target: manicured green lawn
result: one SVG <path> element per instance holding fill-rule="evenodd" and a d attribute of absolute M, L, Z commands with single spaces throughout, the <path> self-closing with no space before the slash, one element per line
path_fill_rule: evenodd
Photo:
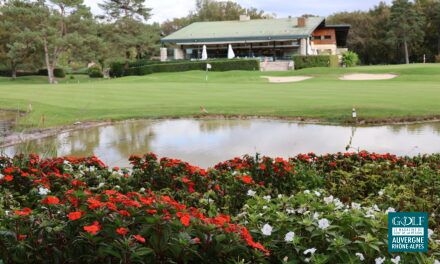
<path fill-rule="evenodd" d="M 205 107 L 210 114 L 231 115 L 249 115 L 318 118 L 329 121 L 340 122 L 351 119 L 351 107 L 356 107 L 359 118 L 390 118 L 414 116 L 429 116 L 440 115 L 440 64 L 415 64 L 409 65 L 371 66 L 332 69 L 328 68 L 318 68 L 299 70 L 291 72 L 209 72 L 209 81 L 205 81 L 205 72 L 199 71 L 176 73 L 165 73 L 108 80 L 95 80 L 76 76 L 74 80 L 67 78 L 56 85 L 47 85 L 45 77 L 24 77 L 12 82 L 7 78 L 0 78 L 0 109 L 26 110 L 31 103 L 33 111 L 28 115 L 22 118 L 21 123 L 27 126 L 43 126 L 41 121 L 43 114 L 45 121 L 44 126 L 71 124 L 77 121 L 94 120 L 112 120 L 148 117 L 148 118 L 190 116 L 200 114 L 200 106 Z M 400 76 L 391 80 L 342 81 L 337 78 L 347 73 L 393 73 Z M 291 76 L 293 75 L 306 75 L 315 77 L 306 81 L 282 84 L 270 84 L 260 76 Z"/>

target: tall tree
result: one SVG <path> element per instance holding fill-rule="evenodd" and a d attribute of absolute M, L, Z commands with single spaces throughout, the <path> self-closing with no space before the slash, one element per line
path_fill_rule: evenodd
<path fill-rule="evenodd" d="M 54 75 L 54 70 L 58 63 L 62 55 L 69 53 L 83 51 L 91 48 L 84 46 L 86 40 L 96 34 L 91 26 L 94 22 L 89 8 L 83 5 L 83 0 L 53 0 L 49 1 L 39 0 L 39 6 L 34 8 L 34 17 L 38 26 L 37 30 L 38 36 L 36 40 L 40 42 L 43 48 L 45 64 L 48 72 L 48 77 L 49 83 L 57 83 L 56 79 Z"/>
<path fill-rule="evenodd" d="M 412 3 L 407 0 L 394 0 L 392 4 L 391 9 L 389 28 L 390 31 L 388 36 L 390 41 L 396 44 L 402 44 L 404 52 L 405 63 L 409 65 L 409 51 L 423 41 L 424 35 L 423 27 L 425 19 L 424 19 L 423 15 L 418 12 L 413 3 Z"/>
<path fill-rule="evenodd" d="M 150 14 L 152 9 L 145 7 L 145 0 L 105 0 L 104 2 L 97 5 L 106 12 L 107 18 L 115 20 L 118 20 L 122 18 L 129 18 L 140 21 L 142 20 L 146 21 L 150 18 L 151 14 Z"/>
<path fill-rule="evenodd" d="M 158 49 L 157 44 L 159 43 L 160 33 L 159 25 L 146 25 L 145 23 L 150 17 L 151 8 L 145 7 L 144 0 L 108 0 L 98 6 L 106 12 L 106 18 L 113 23 L 102 27 L 102 35 L 107 42 L 112 46 L 114 51 L 117 51 L 118 55 L 115 59 L 123 57 L 127 62 L 133 59 L 144 58 L 149 55 L 154 54 Z"/>
<path fill-rule="evenodd" d="M 40 65 L 39 50 L 38 43 L 34 41 L 36 37 L 35 28 L 35 22 L 32 17 L 34 4 L 19 0 L 14 0 L 8 2 L 0 7 L 0 28 L 2 29 L 0 32 L 0 57 L 11 71 L 12 78 L 15 79 L 17 75 L 17 70 L 19 66 L 28 65 Z"/>

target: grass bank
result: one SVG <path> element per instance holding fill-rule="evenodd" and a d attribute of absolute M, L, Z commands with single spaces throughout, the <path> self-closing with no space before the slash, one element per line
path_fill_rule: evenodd
<path fill-rule="evenodd" d="M 131 118 L 145 118 L 178 117 L 200 115 L 200 107 L 203 106 L 211 115 L 240 116 L 269 116 L 312 119 L 334 122 L 345 122 L 351 119 L 351 108 L 356 107 L 360 119 L 374 120 L 427 118 L 440 115 L 440 64 L 414 64 L 412 65 L 370 66 L 348 68 L 320 68 L 306 69 L 290 72 L 244 72 L 240 71 L 222 72 L 210 72 L 206 82 L 205 72 L 199 71 L 176 73 L 162 73 L 145 76 L 135 76 L 109 80 L 92 80 L 83 76 L 73 79 L 67 78 L 56 85 L 47 85 L 43 77 L 24 77 L 14 81 L 7 78 L 0 78 L 0 108 L 25 111 L 32 105 L 32 112 L 20 118 L 21 127 L 47 127 L 65 125 L 80 121 L 117 120 Z M 399 77 L 389 80 L 345 81 L 337 79 L 347 73 L 393 73 Z M 269 83 L 262 76 L 294 76 L 305 75 L 314 77 L 306 81 L 280 84 Z"/>

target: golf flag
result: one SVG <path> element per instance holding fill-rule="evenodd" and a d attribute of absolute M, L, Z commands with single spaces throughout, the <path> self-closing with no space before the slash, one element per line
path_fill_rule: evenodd
<path fill-rule="evenodd" d="M 211 64 L 208 63 L 206 66 L 206 69 L 211 69 L 212 68 Z"/>

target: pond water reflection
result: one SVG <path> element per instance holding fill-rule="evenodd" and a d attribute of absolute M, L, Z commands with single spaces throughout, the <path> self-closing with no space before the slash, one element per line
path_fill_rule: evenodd
<path fill-rule="evenodd" d="M 25 147 L 27 151 L 46 152 L 53 148 L 52 155 L 63 156 L 67 155 L 82 156 L 96 155 L 110 166 L 128 166 L 128 157 L 132 154 L 143 154 L 149 152 L 154 152 L 160 157 L 166 157 L 177 158 L 202 167 L 209 167 L 228 159 L 246 154 L 254 155 L 256 153 L 273 157 L 290 157 L 302 153 L 314 152 L 318 154 L 345 152 L 349 143 L 349 151 L 365 150 L 382 153 L 388 152 L 399 155 L 416 155 L 420 153 L 429 153 L 440 152 L 440 123 L 362 127 L 355 128 L 351 127 L 295 123 L 281 120 L 264 120 L 260 119 L 244 120 L 206 120 L 178 119 L 176 120 L 149 120 L 127 121 L 111 125 L 64 133 L 54 137 L 36 140 L 31 143 L 9 147 L 4 150 L 7 155 L 13 155 Z"/>
<path fill-rule="evenodd" d="M 13 111 L 8 111 L 0 110 L 0 136 L 4 135 L 11 127 L 12 122 L 16 117 L 17 113 Z"/>

